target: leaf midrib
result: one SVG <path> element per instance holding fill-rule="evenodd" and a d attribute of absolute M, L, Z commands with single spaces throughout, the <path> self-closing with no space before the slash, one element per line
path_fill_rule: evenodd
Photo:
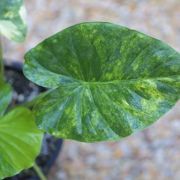
<path fill-rule="evenodd" d="M 127 83 L 125 84 L 138 81 L 142 81 L 157 80 L 162 80 L 169 79 L 169 78 L 173 79 L 177 77 L 179 77 L 180 79 L 180 75 L 171 75 L 173 76 L 163 77 L 147 78 L 148 79 L 144 78 L 140 78 L 125 80 L 120 80 L 104 81 L 96 81 L 92 82 L 80 81 L 78 81 L 85 85 L 97 85 L 95 84 L 100 85 L 104 84 L 103 85 L 109 84 L 120 83 Z"/>

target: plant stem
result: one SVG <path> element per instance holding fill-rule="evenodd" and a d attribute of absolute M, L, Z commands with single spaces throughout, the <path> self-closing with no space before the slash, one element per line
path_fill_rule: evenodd
<path fill-rule="evenodd" d="M 33 167 L 37 174 L 41 180 L 47 180 L 47 179 L 40 168 L 39 167 L 36 163 L 36 161 Z"/>
<path fill-rule="evenodd" d="M 32 108 L 36 100 L 36 97 L 30 101 L 24 103 L 20 106 L 23 106 L 30 109 Z"/>
<path fill-rule="evenodd" d="M 2 43 L 2 39 L 0 35 L 0 80 L 3 79 L 4 79 L 4 67 L 3 64 L 4 66 L 3 61 L 3 54 Z"/>
<path fill-rule="evenodd" d="M 42 92 L 37 96 L 33 98 L 33 99 L 22 104 L 21 106 L 23 106 L 27 108 L 31 109 L 37 100 L 45 95 L 47 92 Z"/>

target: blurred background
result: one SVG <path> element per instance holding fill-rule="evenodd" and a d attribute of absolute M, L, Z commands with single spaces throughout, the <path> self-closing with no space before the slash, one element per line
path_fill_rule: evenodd
<path fill-rule="evenodd" d="M 92 179 L 97 180 L 180 180 L 180 102 L 176 106 L 156 123 L 142 132 L 136 134 L 117 142 L 108 142 L 87 144 L 73 141 L 65 141 L 63 149 L 58 159 L 49 176 L 49 180 L 88 180 Z M 27 10 L 28 30 L 28 35 L 24 43 L 18 44 L 5 40 L 4 47 L 6 59 L 23 61 L 23 56 L 26 51 L 34 46 L 47 37 L 69 26 L 84 21 L 105 21 L 112 22 L 130 27 L 138 30 L 162 40 L 166 42 L 177 50 L 180 51 L 180 0 L 25 0 Z"/>

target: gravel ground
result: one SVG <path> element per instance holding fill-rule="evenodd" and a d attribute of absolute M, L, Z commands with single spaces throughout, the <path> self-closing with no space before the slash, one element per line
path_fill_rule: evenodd
<path fill-rule="evenodd" d="M 141 132 L 117 142 L 108 142 L 88 144 L 71 141 L 66 141 L 64 147 L 63 151 L 49 177 L 50 180 L 88 180 L 92 179 L 99 180 L 167 180 L 180 180 L 180 102 L 174 109 L 149 128 Z M 4 44 L 5 54 L 5 58 L 23 60 L 23 54 L 29 49 L 50 35 L 70 25 L 84 21 L 109 21 L 130 27 L 136 29 L 153 36 L 166 42 L 178 50 L 180 50 L 180 0 L 91 0 L 26 0 L 28 12 L 28 20 L 29 32 L 25 43 L 19 44 L 13 43 L 6 40 Z"/>

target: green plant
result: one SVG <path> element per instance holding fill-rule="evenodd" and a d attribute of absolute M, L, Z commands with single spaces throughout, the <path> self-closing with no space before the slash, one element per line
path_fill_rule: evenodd
<path fill-rule="evenodd" d="M 27 168 L 33 165 L 34 160 L 40 149 L 42 132 L 47 132 L 61 138 L 70 139 L 86 142 L 117 140 L 147 127 L 153 123 L 173 106 L 180 97 L 180 54 L 164 43 L 158 40 L 139 32 L 114 24 L 102 22 L 95 22 L 91 23 L 82 23 L 68 28 L 43 41 L 33 49 L 26 53 L 24 66 L 23 70 L 25 75 L 28 79 L 41 86 L 50 89 L 24 105 L 26 108 L 16 108 L 5 116 L 3 116 L 11 99 L 11 89 L 9 85 L 5 84 L 3 76 L 3 66 L 1 57 L 0 112 L 0 178 L 14 175 L 24 168 Z M 1 11 L 5 13 L 0 13 L 0 32 L 13 40 L 22 40 L 25 32 L 24 21 L 21 20 L 21 15 L 15 18 L 5 18 L 5 21 L 9 21 L 8 26 L 2 26 L 1 21 L 5 15 L 15 11 L 19 12 L 22 6 L 22 1 L 17 0 L 15 1 L 4 1 L 0 2 Z M 13 24 L 17 27 L 14 33 L 9 31 L 9 24 Z M 17 153 L 25 157 L 17 160 Z M 4 33 L 4 28 L 10 33 Z M 13 5 L 12 11 L 9 5 Z M 3 151 L 5 147 L 7 151 Z"/>

